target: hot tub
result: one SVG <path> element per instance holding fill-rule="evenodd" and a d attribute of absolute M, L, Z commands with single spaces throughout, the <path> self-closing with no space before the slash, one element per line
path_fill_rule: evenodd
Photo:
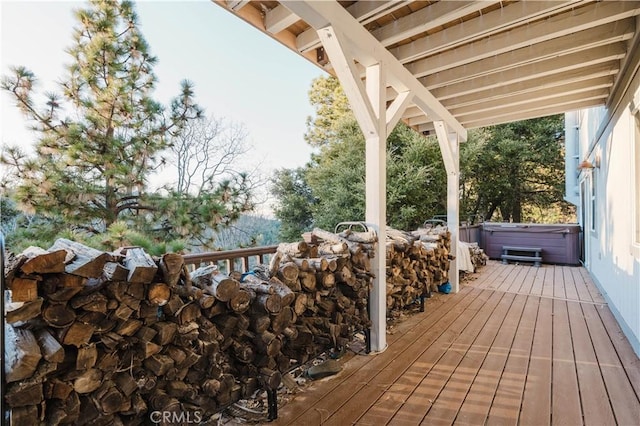
<path fill-rule="evenodd" d="M 500 259 L 502 252 L 502 246 L 541 247 L 543 263 L 574 265 L 580 264 L 580 246 L 581 230 L 579 224 L 538 224 L 516 223 L 498 223 L 484 222 L 481 226 L 480 246 L 491 259 Z"/>

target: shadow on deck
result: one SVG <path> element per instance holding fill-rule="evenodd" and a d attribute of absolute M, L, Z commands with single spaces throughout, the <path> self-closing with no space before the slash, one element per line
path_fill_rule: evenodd
<path fill-rule="evenodd" d="M 342 373 L 314 383 L 281 408 L 275 425 L 319 425 L 512 424 L 535 425 L 556 424 L 637 425 L 640 420 L 640 363 L 597 289 L 584 268 L 547 265 L 540 267 L 505 265 L 493 261 L 463 285 L 459 294 L 438 295 L 427 301 L 426 312 L 415 315 L 398 325 L 388 337 L 388 350 L 375 355 L 356 356 L 345 361 Z"/>

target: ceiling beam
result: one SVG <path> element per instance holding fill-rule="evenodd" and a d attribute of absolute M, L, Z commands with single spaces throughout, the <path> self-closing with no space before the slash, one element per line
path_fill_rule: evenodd
<path fill-rule="evenodd" d="M 359 1 L 350 6 L 346 9 L 360 24 L 365 25 L 377 19 L 381 16 L 392 12 L 407 5 L 410 1 L 406 0 L 402 1 L 392 0 L 387 1 Z M 311 27 L 297 36 L 296 42 L 297 48 L 299 52 L 305 52 L 318 47 L 321 45 L 320 40 L 315 29 Z"/>
<path fill-rule="evenodd" d="M 466 130 L 432 94 L 401 64 L 352 16 L 336 1 L 312 2 L 303 2 L 291 0 L 281 2 L 294 13 L 303 19 L 317 30 L 330 26 L 345 35 L 351 42 L 355 59 L 366 67 L 382 62 L 387 68 L 387 75 L 386 86 L 391 85 L 398 93 L 410 91 L 414 97 L 414 103 L 428 115 L 434 119 L 442 120 L 454 131 L 459 135 L 462 140 L 466 140 Z"/>
<path fill-rule="evenodd" d="M 428 31 L 453 21 L 455 21 L 489 6 L 491 2 L 481 1 L 440 1 L 416 11 L 410 14 L 395 20 L 391 23 L 372 31 L 372 35 L 380 41 L 384 46 L 388 46 L 403 40 Z"/>
<path fill-rule="evenodd" d="M 445 49 L 450 49 L 458 45 L 470 42 L 476 39 L 483 38 L 493 33 L 507 30 L 514 27 L 519 26 L 531 19 L 539 19 L 550 14 L 565 10 L 583 2 L 584 1 L 528 1 L 511 3 L 506 6 L 465 22 L 464 25 L 457 25 L 389 50 L 401 63 L 407 63 L 438 52 Z"/>
<path fill-rule="evenodd" d="M 635 18 L 629 18 L 622 21 L 607 24 L 555 39 L 546 41 L 510 52 L 490 57 L 468 64 L 450 69 L 445 72 L 427 76 L 419 80 L 430 90 L 477 77 L 503 71 L 523 65 L 604 45 L 631 39 L 635 32 Z"/>
<path fill-rule="evenodd" d="M 566 35 L 640 14 L 640 2 L 625 1 L 621 2 L 600 2 L 583 7 L 542 20 L 530 23 L 526 25 L 479 40 L 406 65 L 407 69 L 417 77 L 429 75 L 497 55 Z"/>
<path fill-rule="evenodd" d="M 265 14 L 264 22 L 265 30 L 270 33 L 273 34 L 280 32 L 301 19 L 286 8 L 285 6 L 279 5 L 274 8 Z"/>
<path fill-rule="evenodd" d="M 528 94 L 514 96 L 503 100 L 453 109 L 450 111 L 460 120 L 468 120 L 467 116 L 476 116 L 480 114 L 487 114 L 487 115 L 507 113 L 514 109 L 523 111 L 545 105 L 552 106 L 557 103 L 562 103 L 599 98 L 606 98 L 610 95 L 611 82 L 609 81 L 600 85 L 594 86 L 581 86 L 577 84 L 572 85 L 561 91 L 550 89 Z"/>
<path fill-rule="evenodd" d="M 479 111 L 485 109 L 489 110 L 508 105 L 513 106 L 526 103 L 549 98 L 583 92 L 593 89 L 609 88 L 613 86 L 613 76 L 609 75 L 579 81 L 573 81 L 564 84 L 540 85 L 531 84 L 529 90 L 523 91 L 509 91 L 501 96 L 490 96 L 486 92 L 481 94 L 474 102 L 469 102 L 462 104 L 456 102 L 455 98 L 452 100 L 451 105 L 446 105 L 452 113 L 458 117 L 462 114 L 469 111 Z M 406 120 L 423 116 L 422 111 L 413 106 L 408 108 L 402 116 Z M 418 124 L 414 120 L 413 125 Z M 422 122 L 431 121 L 427 119 Z"/>
<path fill-rule="evenodd" d="M 570 103 L 553 107 L 545 107 L 535 110 L 524 112 L 515 112 L 498 117 L 486 120 L 474 121 L 469 121 L 463 122 L 466 127 L 470 129 L 495 125 L 535 118 L 543 117 L 577 110 L 587 108 L 604 105 L 603 99 L 594 99 L 592 100 L 587 100 Z M 426 123 L 414 127 L 416 131 L 425 134 L 435 134 L 434 123 Z"/>
<path fill-rule="evenodd" d="M 470 127 L 468 128 L 475 128 L 483 126 L 487 126 L 506 123 L 510 122 L 542 117 L 558 114 L 562 114 L 568 111 L 573 111 L 581 109 L 604 105 L 604 98 L 596 98 L 594 99 L 585 100 L 552 106 L 545 106 L 538 109 L 519 113 L 507 114 L 489 119 L 483 119 L 480 121 L 469 121 L 465 123 Z"/>
<path fill-rule="evenodd" d="M 473 78 L 433 90 L 432 94 L 442 101 L 455 97 L 477 92 L 487 89 L 528 80 L 533 78 L 556 74 L 565 71 L 572 70 L 621 59 L 626 55 L 626 45 L 622 42 L 594 48 L 530 64 L 525 65 L 499 73 Z"/>
<path fill-rule="evenodd" d="M 447 107 L 452 107 L 468 105 L 495 99 L 506 98 L 515 94 L 531 92 L 546 88 L 558 87 L 575 82 L 604 77 L 612 78 L 620 69 L 620 60 L 616 60 L 605 63 L 566 71 L 556 74 L 547 75 L 513 83 L 490 88 L 472 93 L 451 98 L 443 101 L 443 105 Z"/>
<path fill-rule="evenodd" d="M 443 104 L 451 111 L 463 108 L 489 108 L 493 105 L 503 105 L 507 104 L 512 105 L 519 101 L 526 102 L 529 100 L 535 100 L 542 96 L 546 96 L 547 94 L 570 93 L 577 91 L 583 91 L 592 88 L 601 88 L 613 86 L 614 80 L 612 74 L 591 79 L 578 80 L 572 79 L 567 79 L 564 83 L 542 84 L 538 85 L 534 83 L 528 85 L 527 90 L 518 90 L 518 84 L 504 87 L 512 89 L 507 93 L 502 92 L 500 95 L 491 94 L 491 91 L 480 92 L 476 94 L 472 101 L 461 102 L 456 97 Z"/>

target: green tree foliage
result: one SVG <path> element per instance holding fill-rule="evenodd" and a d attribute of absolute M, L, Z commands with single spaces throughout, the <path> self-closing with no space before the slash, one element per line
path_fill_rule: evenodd
<path fill-rule="evenodd" d="M 309 100 L 315 111 L 315 117 L 307 117 L 307 131 L 305 135 L 305 141 L 310 145 L 314 147 L 319 147 L 324 146 L 335 140 L 338 129 L 344 119 L 348 119 L 353 116 L 346 95 L 342 89 L 339 82 L 336 78 L 320 76 L 312 81 L 312 86 L 309 92 Z"/>
<path fill-rule="evenodd" d="M 308 183 L 306 177 L 307 168 L 299 168 L 295 169 L 281 169 L 276 171 L 272 179 L 271 192 L 278 200 L 278 204 L 274 208 L 274 214 L 281 224 L 279 232 L 280 238 L 284 241 L 297 241 L 302 233 L 312 228 L 314 224 L 312 214 L 312 208 L 315 203 L 311 188 Z"/>
<path fill-rule="evenodd" d="M 562 201 L 563 177 L 563 156 L 557 136 L 562 130 L 562 116 L 556 116 L 469 131 L 469 140 L 460 146 L 461 221 L 475 216 L 497 220 L 553 221 L 560 217 L 566 219 L 567 205 Z M 275 211 L 282 224 L 282 239 L 289 240 L 298 238 L 300 233 L 314 226 L 331 229 L 340 221 L 364 220 L 365 200 L 365 141 L 338 83 L 334 78 L 314 79 L 309 98 L 316 111 L 316 117 L 307 121 L 306 141 L 319 149 L 304 170 L 282 170 L 275 177 L 274 194 L 279 202 Z M 415 229 L 427 219 L 446 212 L 446 175 L 437 140 L 424 137 L 400 123 L 389 136 L 387 142 L 387 224 L 400 229 Z"/>
<path fill-rule="evenodd" d="M 563 131 L 563 116 L 558 115 L 488 127 L 473 132 L 473 137 L 461 147 L 461 171 L 462 211 L 470 215 L 479 215 L 488 219 L 516 222 L 528 221 L 543 222 L 572 220 L 572 210 L 566 202 L 562 201 L 564 186 L 564 161 L 562 145 L 558 137 Z"/>
<path fill-rule="evenodd" d="M 152 69 L 157 62 L 139 29 L 133 2 L 127 1 L 91 0 L 86 8 L 75 11 L 77 23 L 73 31 L 74 43 L 68 50 L 72 60 L 60 82 L 60 93 L 44 93 L 45 103 L 38 102 L 42 98 L 35 90 L 37 79 L 27 68 L 20 66 L 11 68 L 11 74 L 2 79 L 2 88 L 13 96 L 18 106 L 39 136 L 35 149 L 35 156 L 28 156 L 16 148 L 4 148 L 2 162 L 11 168 L 18 183 L 12 191 L 18 204 L 25 212 L 36 215 L 46 223 L 64 223 L 62 227 L 84 232 L 87 238 L 107 232 L 113 224 L 117 224 L 114 234 L 120 235 L 122 223 L 155 241 L 180 238 L 237 218 L 241 212 L 252 207 L 243 184 L 226 179 L 219 185 L 211 185 L 199 193 L 178 190 L 155 193 L 148 187 L 150 176 L 165 164 L 164 155 L 170 142 L 181 135 L 190 121 L 200 117 L 203 110 L 195 103 L 192 85 L 184 80 L 178 94 L 167 109 L 151 97 L 157 80 Z M 178 222 L 167 227 L 167 220 Z M 115 241 L 117 237 L 104 240 Z"/>

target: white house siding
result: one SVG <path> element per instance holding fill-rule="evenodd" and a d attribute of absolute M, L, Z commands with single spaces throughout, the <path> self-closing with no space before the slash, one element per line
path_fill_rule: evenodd
<path fill-rule="evenodd" d="M 637 103 L 640 98 L 640 77 L 636 75 L 615 111 L 609 111 L 604 108 L 595 108 L 567 114 L 566 123 L 578 123 L 578 162 L 588 160 L 597 167 L 590 169 L 582 169 L 578 176 L 580 195 L 579 212 L 579 218 L 584 231 L 585 245 L 585 265 L 608 301 L 609 305 L 636 352 L 640 357 L 640 245 L 635 233 L 640 213 L 640 201 L 636 201 L 640 194 L 636 173 L 640 173 L 640 165 L 635 151 L 640 149 L 638 121 L 634 115 L 637 111 Z M 595 203 L 592 204 L 591 184 L 595 181 Z M 594 213 L 595 221 L 591 221 Z"/>

